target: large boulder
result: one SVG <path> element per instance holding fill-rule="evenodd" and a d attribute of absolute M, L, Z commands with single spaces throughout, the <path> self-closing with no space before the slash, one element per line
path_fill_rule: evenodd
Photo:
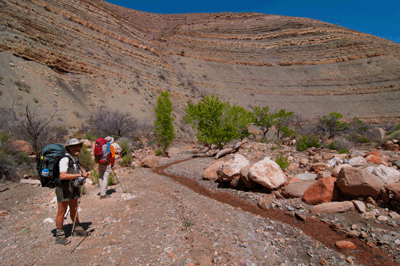
<path fill-rule="evenodd" d="M 302 200 L 308 204 L 314 205 L 331 202 L 334 196 L 334 190 L 336 178 L 332 177 L 326 177 L 319 180 L 314 184 L 312 185 L 305 191 L 303 195 Z"/>
<path fill-rule="evenodd" d="M 386 135 L 386 131 L 384 129 L 380 128 L 374 128 L 369 130 L 368 135 L 370 136 L 370 140 L 373 141 L 381 142 L 385 140 Z"/>
<path fill-rule="evenodd" d="M 83 145 L 87 147 L 88 148 L 92 148 L 93 146 L 92 142 L 90 140 L 86 139 L 83 140 Z"/>
<path fill-rule="evenodd" d="M 342 164 L 335 166 L 332 172 L 332 176 L 334 177 L 337 177 L 342 168 L 351 168 L 352 166 L 348 164 Z"/>
<path fill-rule="evenodd" d="M 354 204 L 350 201 L 346 201 L 342 202 L 334 202 L 324 203 L 314 206 L 309 209 L 310 213 L 337 213 L 355 210 Z"/>
<path fill-rule="evenodd" d="M 118 143 L 114 142 L 115 143 L 111 143 L 111 146 L 115 147 L 114 148 L 115 154 L 121 155 L 121 154 L 123 150 Z"/>
<path fill-rule="evenodd" d="M 217 171 L 220 166 L 225 162 L 223 161 L 217 161 L 215 162 L 203 172 L 203 179 L 208 180 L 217 180 L 218 178 Z"/>
<path fill-rule="evenodd" d="M 393 195 L 394 196 L 392 197 L 398 201 L 400 201 L 400 183 L 396 183 L 394 184 L 386 185 L 385 187 L 388 192 Z"/>
<path fill-rule="evenodd" d="M 355 197 L 368 197 L 377 198 L 381 191 L 384 185 L 383 181 L 379 177 L 368 172 L 362 169 L 350 167 L 351 168 L 342 168 L 337 178 L 336 183 L 343 194 Z"/>
<path fill-rule="evenodd" d="M 358 156 L 358 157 L 351 158 L 349 161 L 349 164 L 354 167 L 363 166 L 367 165 L 367 161 L 363 158 L 365 157 Z"/>
<path fill-rule="evenodd" d="M 301 198 L 306 190 L 317 182 L 317 180 L 304 180 L 306 181 L 297 182 L 293 182 L 283 187 L 281 193 L 285 198 Z"/>
<path fill-rule="evenodd" d="M 254 164 L 251 168 L 248 174 L 249 179 L 250 179 L 261 185 L 270 189 L 275 189 L 283 185 L 286 181 L 286 176 L 283 172 L 279 165 L 268 157 L 266 157 L 261 161 Z"/>
<path fill-rule="evenodd" d="M 376 175 L 381 178 L 385 185 L 387 185 L 399 182 L 400 178 L 400 172 L 393 168 L 384 166 L 385 165 L 380 165 L 376 167 L 375 168 L 372 172 L 372 174 Z"/>
<path fill-rule="evenodd" d="M 28 142 L 23 140 L 14 140 L 16 141 L 12 141 L 11 144 L 12 147 L 15 152 L 23 152 L 29 155 L 32 155 L 34 152 L 32 145 Z"/>
<path fill-rule="evenodd" d="M 295 177 L 301 180 L 315 180 L 317 178 L 317 174 L 316 174 L 305 172 L 306 173 L 299 174 L 298 173 Z"/>
<path fill-rule="evenodd" d="M 252 188 L 256 187 L 257 183 L 250 179 L 249 180 L 248 173 L 249 173 L 251 168 L 254 164 L 255 163 L 252 163 L 244 167 L 240 170 L 240 177 L 247 188 Z"/>
<path fill-rule="evenodd" d="M 229 182 L 231 181 L 240 175 L 240 170 L 244 167 L 250 164 L 250 162 L 243 156 L 239 154 L 237 154 L 232 158 L 234 159 L 225 162 L 219 167 L 217 171 L 218 181 L 223 182 Z"/>
<path fill-rule="evenodd" d="M 157 156 L 153 155 L 149 155 L 143 159 L 141 163 L 142 167 L 147 168 L 156 168 L 160 166 L 160 161 L 159 163 L 160 158 Z"/>

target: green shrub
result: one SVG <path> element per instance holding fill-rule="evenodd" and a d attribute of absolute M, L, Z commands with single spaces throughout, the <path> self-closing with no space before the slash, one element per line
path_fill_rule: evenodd
<path fill-rule="evenodd" d="M 116 178 L 114 173 L 111 173 L 108 180 L 108 184 L 107 185 L 109 186 L 118 184 L 118 182 Z"/>
<path fill-rule="evenodd" d="M 349 150 L 345 149 L 341 149 L 339 152 L 339 154 L 346 154 L 344 153 L 350 154 Z"/>
<path fill-rule="evenodd" d="M 277 150 L 275 149 L 277 148 L 273 146 L 272 148 L 271 146 L 271 151 Z"/>
<path fill-rule="evenodd" d="M 160 150 L 155 150 L 155 152 L 156 156 L 160 156 L 162 153 L 162 151 Z"/>
<path fill-rule="evenodd" d="M 97 137 L 94 133 L 90 132 L 88 133 L 86 133 L 83 138 L 86 139 L 93 141 L 94 141 L 98 138 Z"/>
<path fill-rule="evenodd" d="M 118 141 L 118 143 L 122 150 L 122 153 L 121 154 L 123 157 L 130 153 L 132 151 L 132 147 L 129 141 L 125 138 L 120 138 Z"/>
<path fill-rule="evenodd" d="M 287 158 L 283 157 L 282 154 L 280 156 L 276 158 L 275 162 L 279 165 L 282 170 L 286 169 L 290 164 L 287 160 Z"/>
<path fill-rule="evenodd" d="M 329 149 L 332 150 L 336 150 L 337 148 L 337 141 L 332 141 L 328 146 Z"/>
<path fill-rule="evenodd" d="M 313 147 L 317 148 L 321 147 L 321 143 L 320 143 L 317 135 L 310 134 L 312 135 L 305 135 L 296 142 L 296 147 L 298 151 L 304 151 L 308 149 L 306 148 Z"/>
<path fill-rule="evenodd" d="M 97 170 L 93 170 L 90 174 L 91 181 L 92 181 L 94 185 L 99 184 L 99 172 Z"/>
<path fill-rule="evenodd" d="M 132 159 L 130 155 L 125 155 L 123 158 L 123 159 L 120 165 L 123 167 L 129 167 L 132 161 Z"/>
<path fill-rule="evenodd" d="M 86 170 L 91 170 L 94 168 L 95 164 L 91 157 L 91 153 L 90 152 L 85 145 L 83 145 L 81 151 L 79 155 L 79 161 L 83 169 L 84 168 Z"/>
<path fill-rule="evenodd" d="M 338 150 L 344 150 L 342 149 L 350 150 L 354 147 L 354 143 L 343 137 L 335 137 L 332 141 L 331 145 L 332 144 L 335 148 L 333 149 Z"/>

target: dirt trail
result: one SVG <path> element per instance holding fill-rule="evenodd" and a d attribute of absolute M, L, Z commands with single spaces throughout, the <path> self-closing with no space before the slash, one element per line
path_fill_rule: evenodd
<path fill-rule="evenodd" d="M 99 190 L 97 186 L 87 185 L 87 192 L 80 200 L 80 218 L 93 233 L 85 239 L 70 237 L 72 222 L 68 217 L 65 221 L 64 228 L 73 244 L 66 246 L 54 244 L 55 223 L 43 221 L 55 218 L 57 207 L 51 202 L 55 195 L 54 190 L 17 183 L 0 184 L 0 207 L 9 212 L 7 216 L 0 216 L 0 256 L 2 265 L 174 265 L 241 265 L 245 266 L 256 265 L 348 265 L 347 256 L 355 258 L 353 265 L 395 265 L 389 257 L 356 241 L 350 240 L 358 245 L 358 250 L 339 253 L 333 246 L 334 240 L 346 238 L 332 231 L 324 223 L 317 221 L 300 222 L 278 211 L 265 212 L 248 202 L 227 193 L 219 193 L 206 189 L 193 180 L 163 173 L 168 164 L 153 172 L 146 168 L 128 169 L 119 169 L 118 178 L 128 193 L 122 193 L 119 185 L 109 187 L 110 198 L 100 200 L 98 194 Z M 191 163 L 200 163 L 194 159 Z"/>
<path fill-rule="evenodd" d="M 165 172 L 165 169 L 172 165 L 180 163 L 189 160 L 182 160 L 182 161 L 171 163 L 158 168 L 152 171 L 155 173 L 166 176 L 189 188 L 199 194 L 218 201 L 257 215 L 287 224 L 298 228 L 311 237 L 326 246 L 339 251 L 347 256 L 354 256 L 357 262 L 361 263 L 364 265 L 399 265 L 377 247 L 371 247 L 359 239 L 350 239 L 357 246 L 357 250 L 341 250 L 335 247 L 335 242 L 346 239 L 345 233 L 335 231 L 330 228 L 329 225 L 317 218 L 313 219 L 308 219 L 305 221 L 301 221 L 295 218 L 285 214 L 282 210 L 277 209 L 263 210 L 256 205 L 229 193 L 218 191 L 212 191 L 200 185 L 196 180 L 168 173 Z"/>

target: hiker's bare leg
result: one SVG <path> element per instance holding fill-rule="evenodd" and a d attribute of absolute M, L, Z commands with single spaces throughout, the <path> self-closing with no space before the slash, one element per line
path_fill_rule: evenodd
<path fill-rule="evenodd" d="M 58 202 L 58 209 L 56 217 L 56 225 L 57 229 L 62 229 L 63 226 L 64 216 L 67 210 L 69 203 L 68 201 L 64 201 L 62 202 Z"/>
<path fill-rule="evenodd" d="M 71 220 L 74 222 L 75 220 L 75 224 L 79 224 L 79 216 L 77 211 L 78 205 L 78 199 L 73 199 L 69 201 L 70 213 Z M 75 218 L 75 214 L 76 216 L 76 221 Z"/>

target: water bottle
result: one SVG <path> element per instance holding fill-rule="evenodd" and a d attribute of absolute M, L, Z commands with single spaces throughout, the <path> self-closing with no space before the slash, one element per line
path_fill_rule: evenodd
<path fill-rule="evenodd" d="M 43 168 L 42 171 L 42 176 L 44 177 L 48 177 L 49 175 L 49 169 L 45 168 Z"/>
<path fill-rule="evenodd" d="M 44 158 L 43 161 L 43 166 L 42 173 L 41 173 L 43 177 L 49 177 L 49 169 L 47 167 L 47 162 L 48 164 L 47 158 Z"/>

